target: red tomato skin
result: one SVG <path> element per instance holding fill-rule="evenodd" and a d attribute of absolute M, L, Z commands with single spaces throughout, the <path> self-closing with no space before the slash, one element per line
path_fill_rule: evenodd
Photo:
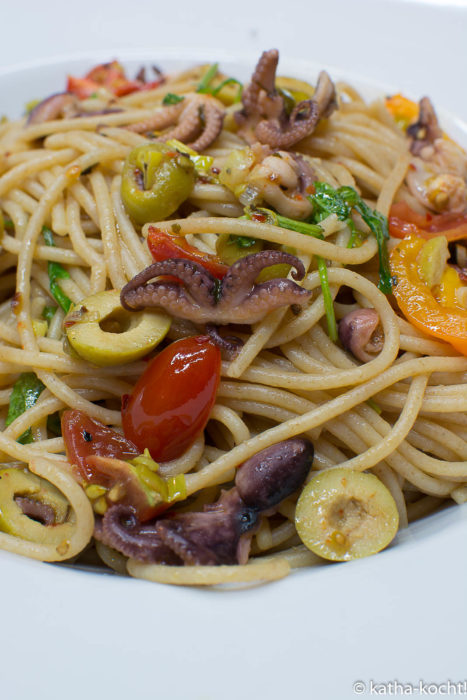
<path fill-rule="evenodd" d="M 87 463 L 87 458 L 93 455 L 108 457 L 123 460 L 130 460 L 140 453 L 138 448 L 121 434 L 91 418 L 79 410 L 65 410 L 61 419 L 62 433 L 68 459 L 75 468 L 81 478 L 90 483 L 97 481 L 94 468 Z"/>
<path fill-rule="evenodd" d="M 441 214 L 432 214 L 428 213 L 424 215 L 417 213 L 405 202 L 397 202 L 391 206 L 388 222 L 390 235 L 397 238 L 403 238 L 409 235 L 416 235 L 428 240 L 433 237 L 443 235 L 450 241 L 460 240 L 467 238 L 467 216 L 464 214 L 457 214 L 448 212 Z"/>
<path fill-rule="evenodd" d="M 141 453 L 147 448 L 154 460 L 163 462 L 177 458 L 185 452 L 204 429 L 215 401 L 220 378 L 221 357 L 219 348 L 214 345 L 207 336 L 194 336 L 174 342 L 153 359 L 136 384 L 131 395 L 122 398 L 122 419 L 125 436 L 136 445 Z"/>
<path fill-rule="evenodd" d="M 186 242 L 183 236 L 174 236 L 150 225 L 147 240 L 147 244 L 153 258 L 156 262 L 163 261 L 170 258 L 185 258 L 189 260 L 197 262 L 207 269 L 213 276 L 220 280 L 224 278 L 229 268 L 221 262 L 218 256 L 203 253 Z"/>

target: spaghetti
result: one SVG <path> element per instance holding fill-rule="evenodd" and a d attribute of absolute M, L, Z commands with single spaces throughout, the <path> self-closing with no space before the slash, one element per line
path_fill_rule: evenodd
<path fill-rule="evenodd" d="M 36 107 L 29 119 L 0 124 L 0 204 L 4 222 L 0 263 L 0 421 L 1 474 L 36 474 L 58 490 L 36 515 L 21 503 L 41 500 L 36 489 L 10 492 L 0 478 L 0 548 L 47 561 L 62 561 L 96 552 L 103 564 L 136 577 L 173 584 L 209 584 L 282 578 L 293 568 L 316 565 L 322 560 L 302 544 L 295 525 L 297 491 L 260 515 L 252 536 L 249 563 L 209 566 L 150 563 L 114 551 L 100 530 L 99 492 L 76 484 L 76 472 L 65 456 L 66 443 L 56 424 L 57 415 L 69 408 L 122 433 L 121 396 L 129 394 L 148 364 L 140 359 L 100 367 L 69 350 L 66 314 L 90 296 L 123 288 L 153 261 L 146 241 L 152 227 L 184 241 L 207 259 L 219 255 L 219 241 L 242 239 L 267 251 L 292 250 L 306 271 L 300 286 L 309 293 L 303 306 L 282 305 L 249 324 L 228 327 L 243 341 L 236 353 L 223 355 L 220 382 L 206 428 L 183 454 L 160 462 L 158 474 L 164 481 L 183 478 L 185 494 L 171 509 L 177 513 L 194 513 L 222 498 L 221 489 L 231 488 L 238 467 L 265 449 L 298 437 L 313 441 L 315 454 L 311 474 L 339 467 L 355 472 L 372 472 L 389 491 L 395 503 L 400 528 L 451 500 L 465 503 L 467 488 L 467 360 L 443 334 L 436 336 L 399 312 L 393 298 L 380 290 L 378 245 L 364 212 L 372 211 L 384 221 L 395 202 L 404 202 L 420 217 L 445 217 L 447 231 L 466 214 L 457 178 L 465 177 L 463 154 L 439 151 L 440 136 L 422 145 L 423 109 L 410 121 L 408 136 L 395 120 L 395 103 L 366 103 L 350 85 L 336 85 L 337 109 L 330 109 L 330 88 L 321 77 L 316 92 L 304 82 L 278 78 L 269 92 L 256 87 L 254 79 L 238 103 L 238 83 L 203 65 L 146 85 L 143 80 L 113 82 L 108 69 L 68 86 L 66 101 Z M 162 141 L 176 146 L 196 170 L 186 198 L 161 220 L 136 223 L 121 195 L 126 162 L 133 149 Z M 427 287 L 447 314 L 464 314 L 462 244 L 447 266 L 458 275 L 450 289 L 444 258 L 434 270 L 420 269 L 422 285 L 432 272 L 437 279 Z M 377 313 L 379 345 L 364 363 L 342 345 L 347 316 L 371 308 Z M 341 194 L 349 215 L 333 209 L 318 217 L 318 182 Z M 178 339 L 202 333 L 204 326 L 174 317 L 163 347 Z M 47 508 L 55 508 L 60 494 L 69 504 L 62 520 L 47 524 Z M 20 390 L 29 380 L 38 395 L 14 412 Z M 278 133 L 272 106 L 290 100 Z M 34 541 L 21 529 L 23 520 L 34 521 L 41 530 Z M 299 222 L 319 227 L 319 235 L 304 235 Z M 6 505 L 14 507 L 19 530 L 10 522 Z M 331 336 L 333 314 L 342 340 Z M 260 62 L 266 82 L 271 79 L 269 64 Z M 343 198 L 351 188 L 361 205 Z M 302 133 L 303 124 L 315 120 L 310 133 Z M 262 114 L 255 113 L 254 100 L 262 100 Z M 403 244 L 390 237 L 389 249 Z M 295 127 L 300 137 L 289 146 Z"/>

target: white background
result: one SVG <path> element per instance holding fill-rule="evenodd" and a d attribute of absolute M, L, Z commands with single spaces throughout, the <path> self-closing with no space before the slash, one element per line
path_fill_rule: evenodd
<path fill-rule="evenodd" d="M 161 700 L 270 700 L 289 699 L 344 700 L 354 697 L 353 681 L 458 681 L 466 678 L 467 636 L 466 572 L 467 513 L 464 507 L 409 532 L 402 543 L 373 559 L 296 574 L 283 582 L 239 592 L 178 589 L 57 569 L 4 554 L 0 555 L 0 695 L 7 700 L 54 698 L 157 698 Z M 168 3 L 129 0 L 65 2 L 16 0 L 14 5 L 2 0 L 0 54 L 0 113 L 7 113 L 14 100 L 13 90 L 1 90 L 1 72 L 18 63 L 44 60 L 54 56 L 105 51 L 110 59 L 130 50 L 153 51 L 157 61 L 167 48 L 221 50 L 240 56 L 276 46 L 284 56 L 333 66 L 392 86 L 416 98 L 429 93 L 435 103 L 466 119 L 467 7 L 464 2 L 446 3 L 345 0 L 258 2 L 243 0 L 224 2 L 184 0 Z M 41 97 L 32 84 L 30 98 Z"/>

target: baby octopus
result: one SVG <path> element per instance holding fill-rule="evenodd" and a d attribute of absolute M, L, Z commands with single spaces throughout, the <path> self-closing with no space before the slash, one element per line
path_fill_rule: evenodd
<path fill-rule="evenodd" d="M 197 94 L 185 97 L 181 102 L 174 105 L 158 108 L 150 118 L 127 127 L 131 131 L 143 133 L 155 130 L 159 131 L 173 127 L 160 136 L 159 140 L 177 139 L 197 151 L 201 151 L 209 147 L 221 132 L 225 113 L 222 103 L 210 95 L 202 94 Z"/>
<path fill-rule="evenodd" d="M 292 438 L 266 448 L 243 463 L 237 470 L 234 487 L 222 493 L 217 503 L 205 506 L 202 512 L 189 512 L 165 516 L 150 522 L 142 523 L 137 519 L 134 509 L 128 506 L 116 505 L 109 508 L 102 521 L 98 522 L 95 533 L 96 538 L 126 555 L 145 562 L 173 565 L 204 565 L 245 564 L 248 560 L 252 535 L 259 527 L 262 514 L 271 515 L 282 501 L 302 486 L 312 465 L 314 452 L 312 442 L 302 438 Z"/>
<path fill-rule="evenodd" d="M 174 316 L 197 323 L 220 324 L 248 324 L 257 322 L 269 311 L 287 305 L 302 305 L 309 299 L 311 292 L 304 289 L 291 280 L 283 278 L 275 278 L 255 285 L 255 281 L 263 268 L 282 263 L 291 265 L 296 270 L 292 274 L 295 280 L 303 279 L 305 272 L 303 264 L 297 257 L 279 250 L 265 250 L 258 253 L 246 256 L 232 264 L 222 281 L 217 280 L 199 263 L 181 258 L 173 258 L 152 264 L 127 283 L 121 291 L 121 302 L 123 307 L 131 311 L 149 307 L 161 307 Z M 177 281 L 162 279 L 151 282 L 154 278 L 167 276 L 176 277 Z"/>
<path fill-rule="evenodd" d="M 407 183 L 413 195 L 426 207 L 437 212 L 464 213 L 467 207 L 467 159 L 463 150 L 455 143 L 443 137 L 443 133 L 439 125 L 437 116 L 431 102 L 427 96 L 420 100 L 419 107 L 419 118 L 416 123 L 408 127 L 407 133 L 411 140 L 410 150 L 414 157 L 411 162 L 407 176 Z"/>
<path fill-rule="evenodd" d="M 329 116 L 337 106 L 334 86 L 329 76 L 325 71 L 321 71 L 313 99 L 302 101 L 295 105 L 292 111 L 288 116 L 283 98 L 276 89 L 275 82 L 279 53 L 275 48 L 263 53 L 256 67 L 249 85 L 242 95 L 243 109 L 235 114 L 235 118 L 240 128 L 240 134 L 250 143 L 257 141 L 275 148 L 286 149 L 312 133 L 321 118 Z"/>

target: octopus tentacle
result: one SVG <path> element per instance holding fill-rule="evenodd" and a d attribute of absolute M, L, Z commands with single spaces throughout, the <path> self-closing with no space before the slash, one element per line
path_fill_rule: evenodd
<path fill-rule="evenodd" d="M 335 87 L 329 75 L 326 71 L 321 71 L 318 77 L 316 88 L 313 97 L 313 102 L 317 105 L 319 113 L 319 119 L 330 116 L 334 110 L 338 107 Z"/>
<path fill-rule="evenodd" d="M 312 133 L 319 120 L 323 117 L 328 117 L 337 106 L 335 88 L 328 74 L 324 70 L 319 74 L 314 98 L 298 103 L 287 117 L 283 97 L 275 90 L 275 76 L 278 60 L 278 51 L 272 50 L 263 53 L 253 74 L 251 82 L 245 91 L 242 99 L 243 109 L 235 114 L 235 118 L 245 139 L 251 143 L 255 137 L 261 142 L 269 145 L 273 148 L 288 148 Z"/>
<path fill-rule="evenodd" d="M 121 302 L 123 307 L 129 310 L 139 310 L 146 307 L 160 307 L 176 317 L 199 323 L 218 324 L 224 325 L 229 323 L 248 324 L 260 320 L 268 311 L 290 304 L 303 304 L 309 299 L 311 292 L 302 288 L 289 279 L 277 278 L 266 283 L 255 285 L 255 280 L 263 268 L 280 263 L 290 264 L 296 270 L 291 274 L 296 279 L 302 279 L 305 273 L 304 266 L 298 258 L 283 251 L 265 250 L 241 259 L 232 265 L 223 280 L 219 282 L 201 264 L 185 259 L 170 259 L 150 265 L 124 286 L 121 292 Z M 151 279 L 168 276 L 177 278 L 180 282 L 162 279 L 150 283 Z"/>
<path fill-rule="evenodd" d="M 201 105 L 200 109 L 204 112 L 203 116 L 205 124 L 204 130 L 197 139 L 188 145 L 194 150 L 198 151 L 202 151 L 209 147 L 216 139 L 221 132 L 225 113 L 212 104 L 208 102 Z"/>
<path fill-rule="evenodd" d="M 213 294 L 219 282 L 200 264 L 183 258 L 172 258 L 167 260 L 154 263 L 137 275 L 124 286 L 121 292 L 122 305 L 129 310 L 140 308 L 144 295 L 156 293 L 161 294 L 166 289 L 171 292 L 177 289 L 182 290 L 183 288 L 173 283 L 162 282 L 150 285 L 145 284 L 156 277 L 171 275 L 188 285 L 191 298 L 201 304 L 208 305 L 214 303 Z"/>
<path fill-rule="evenodd" d="M 126 127 L 129 131 L 137 133 L 144 133 L 150 131 L 165 129 L 175 123 L 186 106 L 184 100 L 176 104 L 164 107 L 158 108 L 151 117 L 143 121 L 132 124 Z"/>
<path fill-rule="evenodd" d="M 310 193 L 310 189 L 309 189 L 318 178 L 311 165 L 301 154 L 295 153 L 290 153 L 290 155 L 295 162 L 297 167 L 297 171 L 299 182 L 300 193 L 305 195 Z"/>
<path fill-rule="evenodd" d="M 120 551 L 141 561 L 172 564 L 201 565 L 246 564 L 248 560 L 252 534 L 258 529 L 261 513 L 272 514 L 278 504 L 297 490 L 304 483 L 313 462 L 313 446 L 307 439 L 294 438 L 273 445 L 261 451 L 240 465 L 235 478 L 235 486 L 228 491 L 223 491 L 218 501 L 211 505 L 205 505 L 202 512 L 187 512 L 164 517 L 151 523 L 143 524 L 136 519 L 134 508 L 119 505 L 111 507 L 105 515 L 101 523 L 97 523 L 95 534 L 96 538 Z"/>
<path fill-rule="evenodd" d="M 249 541 L 258 524 L 258 516 L 255 510 L 246 505 L 240 496 L 237 489 L 234 488 L 227 492 L 223 492 L 218 502 L 201 512 L 184 513 L 158 522 L 157 531 L 162 542 L 168 546 L 188 565 L 215 565 L 239 563 L 239 549 L 243 555 L 241 563 L 245 563 L 248 558 Z M 240 540 L 248 538 L 248 547 Z"/>
<path fill-rule="evenodd" d="M 247 256 L 235 262 L 229 269 L 222 282 L 221 295 L 221 303 L 227 300 L 230 305 L 241 303 L 250 293 L 259 274 L 264 268 L 273 265 L 283 263 L 292 265 L 297 270 L 291 274 L 297 280 L 304 278 L 305 270 L 303 264 L 297 257 L 283 251 L 273 250 L 265 250 L 258 253 Z"/>
<path fill-rule="evenodd" d="M 311 133 L 319 120 L 319 111 L 316 103 L 311 100 L 307 100 L 299 103 L 295 106 L 290 116 L 288 125 L 284 128 L 279 119 L 269 120 L 262 120 L 257 126 L 255 131 L 256 135 L 261 142 L 266 143 L 273 148 L 288 148 Z"/>
<path fill-rule="evenodd" d="M 235 336 L 221 336 L 216 325 L 214 324 L 206 324 L 205 329 L 206 332 L 214 343 L 220 348 L 224 350 L 230 358 L 234 357 L 243 345 L 243 341 L 239 338 Z"/>
<path fill-rule="evenodd" d="M 161 282 L 149 284 L 127 292 L 121 300 L 122 306 L 128 310 L 133 311 L 137 311 L 146 308 L 160 308 L 175 316 L 195 322 L 208 320 L 209 316 L 199 305 L 197 305 L 189 295 L 184 287 L 174 282 Z"/>
<path fill-rule="evenodd" d="M 134 557 L 143 562 L 176 565 L 182 562 L 171 548 L 164 544 L 160 537 L 154 524 L 141 523 L 136 516 L 135 511 L 132 507 L 121 505 L 115 505 L 108 509 L 102 520 L 101 527 L 96 529 L 95 536 L 107 545 L 129 557 Z"/>
<path fill-rule="evenodd" d="M 30 111 L 26 123 L 27 126 L 37 124 L 56 119 L 63 116 L 65 110 L 76 106 L 76 98 L 71 94 L 66 92 L 53 94 L 40 102 Z"/>
<path fill-rule="evenodd" d="M 196 100 L 192 100 L 186 107 L 181 116 L 179 123 L 173 128 L 159 138 L 164 141 L 171 139 L 176 139 L 185 143 L 194 139 L 201 129 L 199 109 L 200 109 L 200 103 Z"/>
<path fill-rule="evenodd" d="M 255 323 L 263 318 L 266 313 L 286 305 L 303 305 L 309 298 L 311 293 L 300 287 L 290 280 L 284 279 L 274 279 L 256 286 L 248 297 L 242 301 L 241 306 L 236 310 L 234 323 Z"/>
<path fill-rule="evenodd" d="M 438 119 L 431 101 L 428 97 L 423 97 L 419 103 L 419 116 L 418 121 L 407 128 L 407 134 L 412 140 L 410 146 L 411 154 L 419 156 L 425 147 L 433 144 L 435 140 L 442 137 L 442 131 L 439 126 Z"/>
<path fill-rule="evenodd" d="M 257 110 L 260 91 L 263 89 L 270 95 L 275 92 L 275 77 L 280 54 L 276 48 L 263 52 L 257 64 L 248 87 L 244 91 L 242 97 L 243 110 L 236 115 L 236 120 L 240 123 Z"/>
<path fill-rule="evenodd" d="M 223 106 L 219 101 L 208 95 L 195 95 L 190 101 L 180 116 L 179 123 L 172 129 L 163 135 L 160 140 L 176 139 L 185 143 L 195 150 L 200 151 L 205 149 L 210 146 L 221 132 L 225 113 Z"/>
<path fill-rule="evenodd" d="M 47 526 L 55 525 L 55 513 L 53 507 L 47 504 L 33 499 L 26 496 L 16 496 L 15 501 L 17 505 L 21 508 L 23 514 L 42 523 Z"/>

